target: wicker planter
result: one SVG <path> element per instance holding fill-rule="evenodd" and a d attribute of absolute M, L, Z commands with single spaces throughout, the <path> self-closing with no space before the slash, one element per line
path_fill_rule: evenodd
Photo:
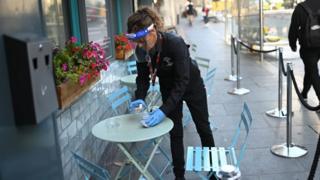
<path fill-rule="evenodd" d="M 100 79 L 100 76 L 92 78 L 91 79 L 85 82 L 85 84 L 81 85 L 78 83 L 74 83 L 70 81 L 65 82 L 67 83 L 60 84 L 60 85 L 56 87 L 57 89 L 57 94 L 59 106 L 60 109 L 63 109 L 69 106 L 70 106 L 70 104 L 76 100 L 81 96 L 93 85 Z"/>
<path fill-rule="evenodd" d="M 133 49 L 129 50 L 125 50 L 123 49 L 121 50 L 116 50 L 116 59 L 119 60 L 125 60 L 129 58 L 134 52 L 134 51 Z"/>

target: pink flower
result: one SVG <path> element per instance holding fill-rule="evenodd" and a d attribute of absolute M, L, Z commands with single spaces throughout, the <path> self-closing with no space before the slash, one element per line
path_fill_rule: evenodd
<path fill-rule="evenodd" d="M 91 68 L 94 69 L 96 68 L 97 64 L 95 63 L 91 63 Z"/>
<path fill-rule="evenodd" d="M 61 65 L 63 66 L 62 67 L 63 71 L 67 71 L 68 67 L 69 66 L 65 63 Z"/>
<path fill-rule="evenodd" d="M 96 57 L 97 56 L 96 53 L 93 52 L 89 50 L 84 50 L 83 55 L 84 58 L 88 58 L 89 59 L 93 57 Z"/>
<path fill-rule="evenodd" d="M 80 85 L 83 85 L 86 81 L 87 79 L 86 74 L 84 74 L 80 76 L 79 79 Z"/>
<path fill-rule="evenodd" d="M 103 70 L 107 71 L 108 67 L 105 63 L 102 67 Z"/>
<path fill-rule="evenodd" d="M 96 51 L 92 51 L 92 57 L 97 58 L 98 56 Z"/>
<path fill-rule="evenodd" d="M 72 43 L 76 43 L 77 42 L 77 38 L 73 36 L 70 38 L 70 40 Z"/>

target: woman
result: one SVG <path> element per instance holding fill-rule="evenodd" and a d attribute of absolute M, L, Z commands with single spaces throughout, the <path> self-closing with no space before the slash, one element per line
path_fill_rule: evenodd
<path fill-rule="evenodd" d="M 183 136 L 182 109 L 183 101 L 187 103 L 201 140 L 203 146 L 211 147 L 214 146 L 214 142 L 208 119 L 208 113 L 206 91 L 198 67 L 192 62 L 188 52 L 188 48 L 182 38 L 169 33 L 165 33 L 161 31 L 163 24 L 158 15 L 152 10 L 148 8 L 144 8 L 139 10 L 129 17 L 127 24 L 128 32 L 127 37 L 135 43 L 136 43 L 137 67 L 138 74 L 136 80 L 137 88 L 135 95 L 136 100 L 129 105 L 131 110 L 142 105 L 146 107 L 144 100 L 150 85 L 150 79 L 153 86 L 156 78 L 158 77 L 163 104 L 157 109 L 150 113 L 149 117 L 144 120 L 144 126 L 149 127 L 154 126 L 161 122 L 167 115 L 174 123 L 174 127 L 170 132 L 171 150 L 174 168 L 173 169 L 176 179 L 184 179 L 185 167 L 184 157 Z"/>

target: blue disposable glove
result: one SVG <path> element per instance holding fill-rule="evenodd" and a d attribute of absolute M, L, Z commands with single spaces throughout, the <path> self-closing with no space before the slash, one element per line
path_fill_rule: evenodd
<path fill-rule="evenodd" d="M 152 127 L 158 124 L 165 118 L 165 114 L 159 109 L 157 109 L 155 110 L 149 114 L 149 115 L 144 121 L 144 122 L 148 127 Z"/>
<path fill-rule="evenodd" d="M 129 111 L 131 112 L 135 110 L 135 108 L 138 108 L 141 103 L 142 106 L 144 110 L 146 108 L 146 104 L 142 99 L 138 99 L 136 100 L 131 102 L 129 106 Z"/>

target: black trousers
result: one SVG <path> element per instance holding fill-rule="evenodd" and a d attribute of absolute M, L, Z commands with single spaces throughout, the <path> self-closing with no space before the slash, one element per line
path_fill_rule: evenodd
<path fill-rule="evenodd" d="M 305 69 L 305 74 L 303 84 L 302 96 L 307 97 L 307 94 L 311 87 L 312 84 L 320 103 L 320 79 L 318 67 L 318 62 L 320 58 L 320 48 L 303 48 L 303 46 L 300 50 L 300 56 L 302 59 L 304 63 Z"/>
<path fill-rule="evenodd" d="M 208 118 L 208 113 L 207 98 L 206 91 L 203 85 L 194 93 L 189 93 L 184 96 L 183 100 L 185 100 L 191 113 L 192 118 L 195 124 L 196 128 L 201 140 L 202 146 L 211 147 L 215 146 L 213 137 Z M 168 116 L 172 120 L 174 124 L 173 128 L 170 132 L 170 138 L 171 150 L 173 162 L 173 169 L 174 173 L 177 178 L 184 177 L 185 170 L 184 166 L 185 166 L 184 156 L 183 133 L 183 124 L 182 119 L 183 103 L 181 100 L 176 107 Z M 164 102 L 168 97 L 163 97 Z"/>

